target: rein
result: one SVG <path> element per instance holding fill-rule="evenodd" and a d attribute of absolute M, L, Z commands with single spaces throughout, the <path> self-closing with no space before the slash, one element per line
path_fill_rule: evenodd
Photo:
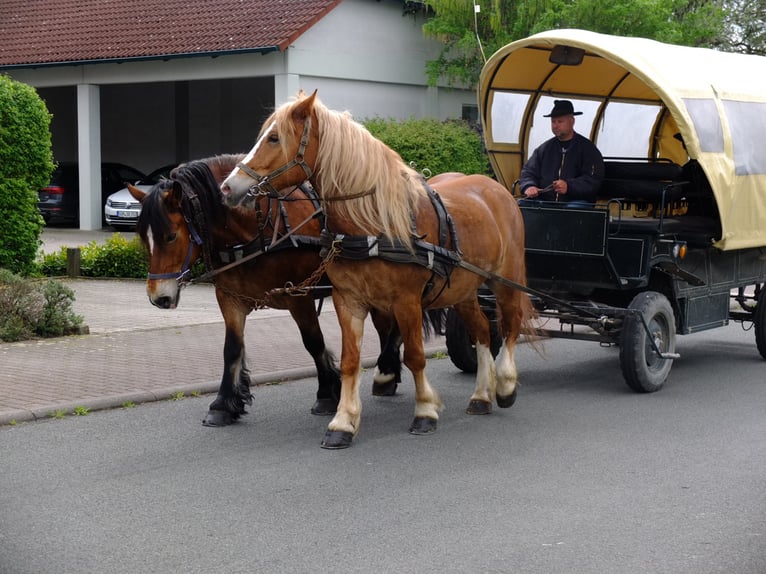
<path fill-rule="evenodd" d="M 274 241 L 268 246 L 253 252 L 221 267 L 210 270 L 199 277 L 189 280 L 182 280 L 181 276 L 177 277 L 182 287 L 189 284 L 198 283 L 209 280 L 217 275 L 241 264 L 256 258 L 266 253 L 293 236 L 296 232 L 322 212 L 321 208 L 318 208 L 310 215 L 296 226 Z"/>

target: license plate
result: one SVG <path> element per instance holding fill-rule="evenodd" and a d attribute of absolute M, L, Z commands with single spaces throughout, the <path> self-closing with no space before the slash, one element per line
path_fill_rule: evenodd
<path fill-rule="evenodd" d="M 121 210 L 123 211 L 117 211 L 116 214 L 117 217 L 122 218 L 130 219 L 134 219 L 138 217 L 138 211 L 133 211 L 131 210 L 127 211 Z"/>

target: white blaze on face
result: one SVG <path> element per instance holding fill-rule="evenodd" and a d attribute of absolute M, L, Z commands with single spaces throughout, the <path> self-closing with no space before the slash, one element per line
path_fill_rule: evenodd
<path fill-rule="evenodd" d="M 150 258 L 153 254 L 154 246 L 154 241 L 151 227 L 150 226 L 147 232 L 147 242 Z"/>
<path fill-rule="evenodd" d="M 242 186 L 246 184 L 249 188 L 249 176 L 247 176 L 248 179 L 241 178 L 237 181 L 237 177 L 241 171 L 239 167 L 235 167 L 223 182 L 221 187 L 228 188 L 233 194 L 240 190 L 236 182 L 239 181 Z M 264 140 L 275 127 L 274 121 L 268 128 L 264 130 L 262 135 L 256 142 L 253 148 L 248 153 L 241 163 L 248 164 L 255 156 Z"/>

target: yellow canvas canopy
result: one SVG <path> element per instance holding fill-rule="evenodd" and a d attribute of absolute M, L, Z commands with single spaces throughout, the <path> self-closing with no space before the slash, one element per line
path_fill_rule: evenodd
<path fill-rule="evenodd" d="M 690 159 L 698 161 L 713 190 L 721 220 L 722 235 L 715 245 L 722 250 L 766 246 L 766 58 L 665 44 L 647 39 L 611 36 L 580 30 L 558 30 L 541 33 L 508 45 L 497 51 L 484 66 L 479 83 L 479 107 L 490 159 L 499 179 L 510 188 L 533 149 L 551 136 L 548 117 L 554 99 L 570 99 L 582 114 L 577 116 L 575 130 L 593 140 L 606 158 L 667 158 L 681 165 Z"/>

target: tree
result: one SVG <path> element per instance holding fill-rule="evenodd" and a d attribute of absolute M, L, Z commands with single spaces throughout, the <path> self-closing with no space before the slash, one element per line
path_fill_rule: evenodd
<path fill-rule="evenodd" d="M 5 268 L 20 274 L 28 274 L 33 271 L 44 223 L 37 209 L 37 190 L 47 184 L 54 167 L 51 148 L 50 121 L 51 117 L 44 103 L 33 88 L 0 74 L 0 222 L 0 268 Z"/>
<path fill-rule="evenodd" d="M 766 55 L 766 0 L 725 0 L 724 5 L 726 11 L 725 26 L 726 30 L 725 39 L 720 47 L 724 50 L 749 54 Z"/>
<path fill-rule="evenodd" d="M 431 86 L 443 79 L 453 85 L 474 86 L 477 81 L 484 62 L 495 51 L 510 42 L 544 30 L 566 28 L 578 28 L 610 34 L 651 38 L 668 43 L 696 46 L 720 46 L 724 37 L 724 19 L 726 12 L 719 0 L 612 0 L 608 2 L 599 0 L 475 0 L 475 4 L 462 0 L 428 0 L 427 4 L 436 14 L 424 24 L 424 33 L 441 41 L 445 45 L 438 58 L 428 63 L 426 72 Z M 748 2 L 759 4 L 764 0 L 726 0 L 732 2 Z M 481 12 L 475 13 L 473 5 L 480 5 Z"/>

